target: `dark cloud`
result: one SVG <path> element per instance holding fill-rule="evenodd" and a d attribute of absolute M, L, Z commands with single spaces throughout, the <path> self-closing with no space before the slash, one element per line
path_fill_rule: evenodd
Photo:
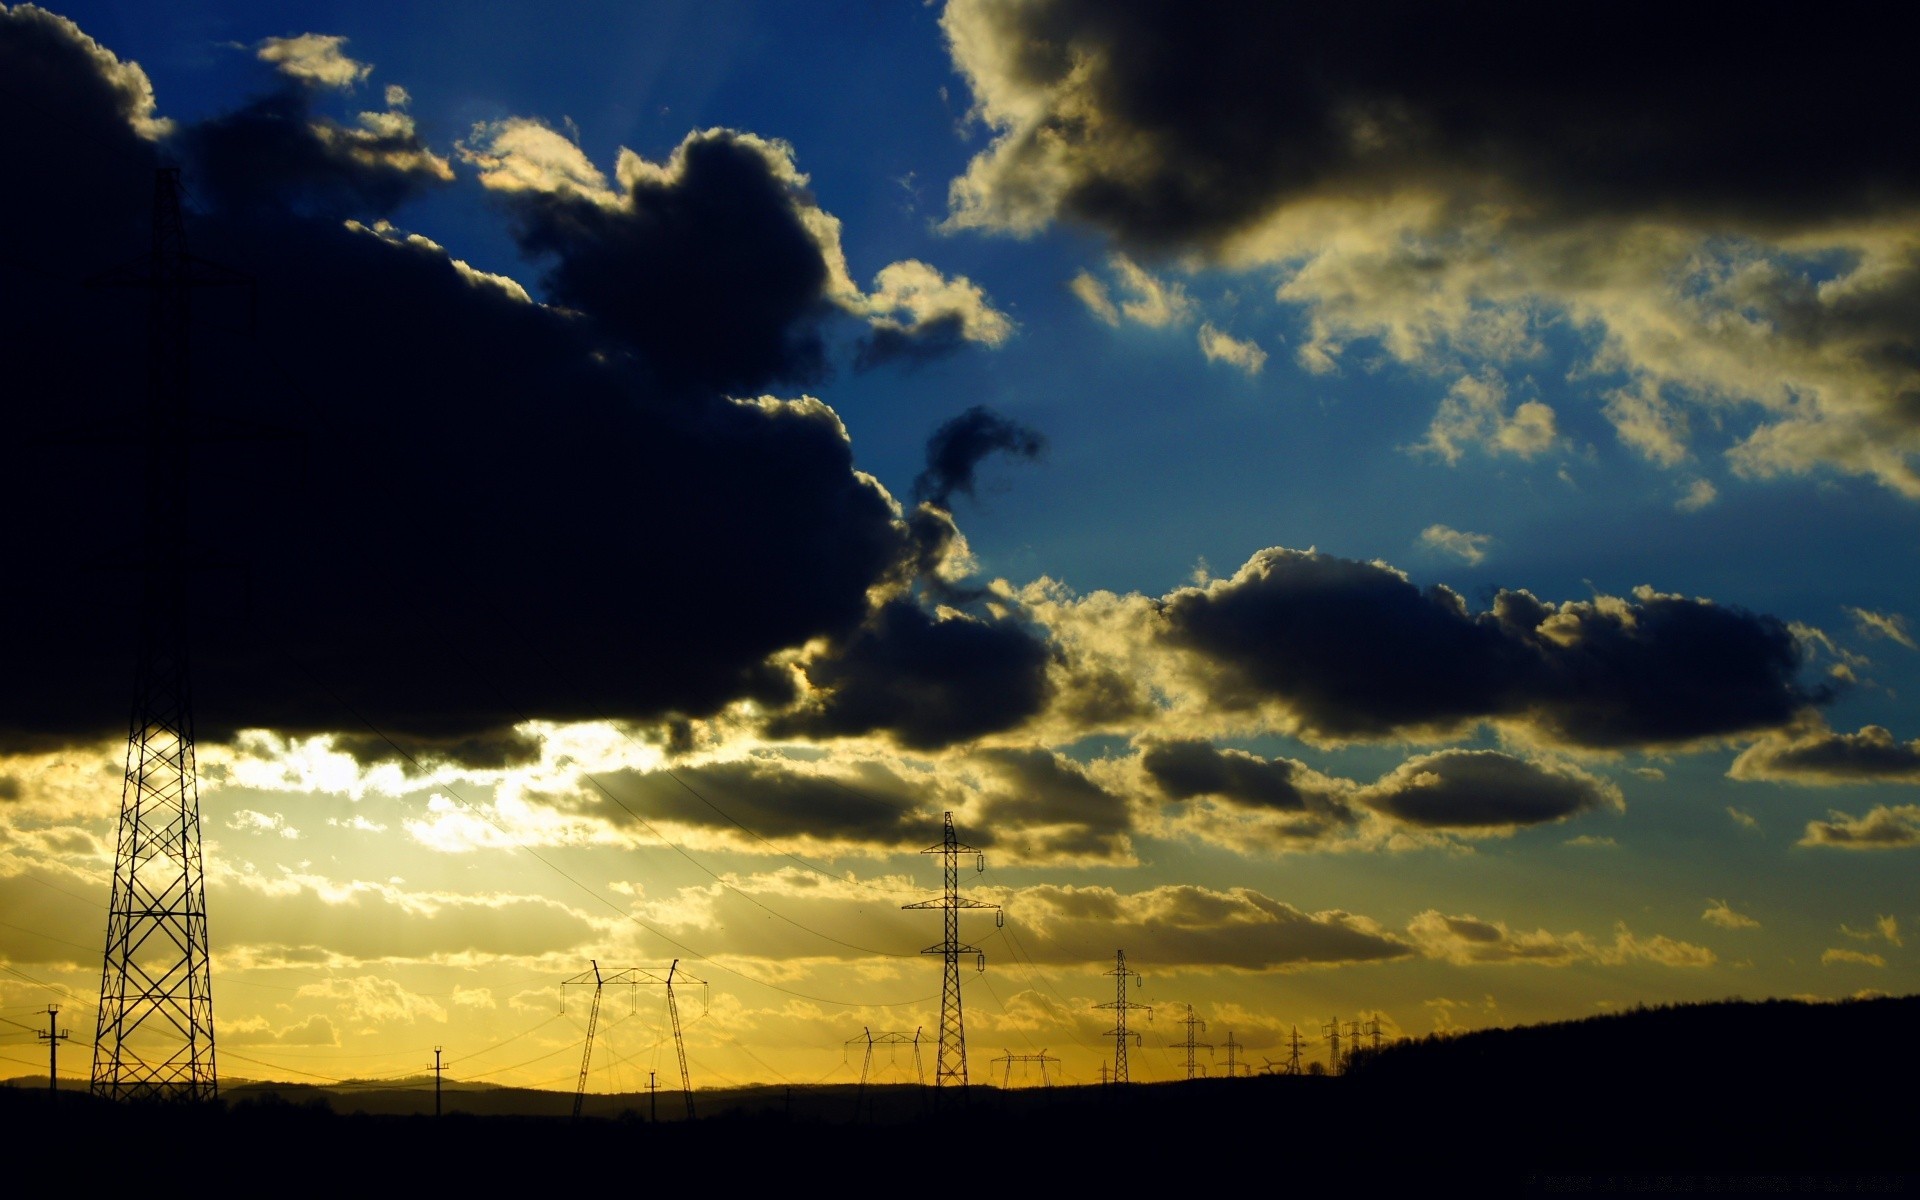
<path fill-rule="evenodd" d="M 591 807 L 617 825 L 631 824 L 627 809 L 651 821 L 663 820 L 740 838 L 742 848 L 764 853 L 765 846 L 740 830 L 744 826 L 758 836 L 790 843 L 797 839 L 864 846 L 883 853 L 920 850 L 927 826 L 924 789 L 883 763 L 858 760 L 849 769 L 819 770 L 778 758 L 753 758 L 748 760 L 676 767 L 671 775 L 664 771 L 618 771 L 598 776 L 599 781 L 620 803 L 612 804 L 596 789 L 577 793 L 574 801 Z"/>
<path fill-rule="evenodd" d="M 1418 588 L 1390 567 L 1277 548 L 1260 552 L 1231 580 L 1178 591 L 1161 603 L 1164 640 L 1201 658 L 1200 684 L 1213 703 L 1230 711 L 1282 703 L 1312 737 L 1379 738 L 1419 731 L 1455 731 L 1485 719 L 1522 723 L 1553 742 L 1597 748 L 1673 744 L 1780 726 L 1830 694 L 1796 681 L 1804 656 L 1784 622 L 1712 602 L 1641 591 L 1632 599 L 1548 604 L 1524 592 L 1500 591 L 1488 612 L 1472 613 L 1458 595 L 1442 587 Z"/>
<path fill-rule="evenodd" d="M 1392 960 L 1410 956 L 1413 946 L 1368 918 L 1340 911 L 1309 913 L 1251 889 L 1214 890 L 1190 885 L 1173 885 L 1131 895 L 1107 889 L 1041 886 L 1022 889 L 1008 906 L 1008 920 L 1019 928 L 1022 944 L 1035 962 L 1084 964 L 1111 955 L 1111 945 L 1125 945 L 1130 963 L 1148 970 L 1196 966 L 1258 971 Z"/>
<path fill-rule="evenodd" d="M 980 846 L 1002 846 L 1023 861 L 1059 861 L 1063 859 L 1127 860 L 1131 857 L 1132 816 L 1125 799 L 1094 782 L 1080 765 L 1062 755 L 1043 749 L 991 749 L 974 752 L 967 762 L 987 775 L 980 815 L 981 832 L 971 840 Z"/>
<path fill-rule="evenodd" d="M 914 480 L 915 497 L 951 511 L 951 497 L 956 492 L 973 497 L 977 470 L 983 459 L 996 452 L 1031 460 L 1043 453 L 1046 441 L 1041 434 L 978 405 L 938 427 L 927 444 L 927 468 Z"/>
<path fill-rule="evenodd" d="M 1828 820 L 1808 822 L 1799 845 L 1861 850 L 1906 848 L 1920 845 L 1920 805 L 1876 806 L 1863 816 L 1857 818 L 1840 812 L 1831 812 Z"/>
<path fill-rule="evenodd" d="M 805 219 L 812 202 L 775 146 L 726 129 L 688 136 L 665 169 L 631 174 L 624 194 L 610 204 L 575 190 L 506 192 L 520 246 L 549 264 L 542 281 L 553 302 L 579 309 L 637 353 L 668 388 L 754 391 L 774 384 L 812 382 L 827 369 L 820 323 L 837 310 L 829 301 L 830 269 L 819 238 Z"/>
<path fill-rule="evenodd" d="M 762 253 L 747 222 L 766 219 L 792 235 L 788 197 L 735 143 L 714 138 L 690 148 L 684 187 L 637 188 L 629 208 L 597 227 L 625 257 L 619 285 L 587 264 L 589 220 L 542 212 L 572 303 L 602 306 L 593 317 L 527 303 L 516 288 L 466 268 L 428 241 L 346 225 L 342 217 L 378 217 L 391 165 L 346 152 L 316 169 L 311 126 L 292 119 L 243 122 L 247 146 L 282 139 L 284 153 L 262 152 L 247 189 L 206 182 L 239 147 L 233 122 L 215 121 L 156 145 L 128 127 L 140 88 L 69 26 L 19 8 L 0 16 L 0 143 L 19 181 L 0 195 L 0 218 L 41 245 L 31 283 L 9 270 L 0 313 L 11 333 L 7 411 L 14 428 L 62 433 L 74 427 L 124 436 L 145 404 L 145 297 L 84 291 L 77 280 L 144 253 L 161 152 L 187 147 L 188 235 L 194 253 L 251 272 L 258 280 L 258 324 L 249 339 L 232 336 L 245 314 L 211 293 L 195 295 L 194 402 L 204 412 L 299 432 L 300 442 L 200 444 L 193 453 L 193 526 L 182 532 L 193 574 L 195 709 L 202 738 L 256 725 L 292 732 L 364 731 L 363 721 L 440 750 L 465 744 L 500 762 L 501 730 L 522 720 L 700 714 L 747 696 L 775 708 L 794 698 L 793 676 L 767 659 L 821 638 L 846 645 L 869 614 L 869 588 L 912 572 L 915 552 L 883 491 L 855 473 L 845 430 L 818 402 L 734 401 L 691 385 L 775 370 L 776 353 L 702 371 L 697 355 L 732 356 L 734 343 L 692 342 L 672 369 L 605 352 L 607 327 L 687 303 L 677 271 L 719 272 L 745 296 L 769 273 L 759 336 L 810 311 L 791 284 L 800 249 Z M 9 561 L 34 564 L 32 582 L 0 593 L 10 685 L 0 703 L 0 743 L 16 746 L 124 736 L 139 611 L 133 534 L 142 505 L 141 460 L 119 449 L 43 445 L 0 474 Z M 693 240 L 711 239 L 694 194 L 740 242 L 719 264 L 648 256 L 637 228 L 654 220 Z M 913 623 L 898 616 L 868 628 L 896 631 Z M 663 371 L 684 385 L 664 396 Z M 31 86 L 34 108 L 12 100 Z"/>
<path fill-rule="evenodd" d="M 1298 812 L 1310 806 L 1309 794 L 1296 783 L 1296 763 L 1286 759 L 1267 760 L 1242 751 L 1218 748 L 1201 740 L 1149 744 L 1140 754 L 1141 765 L 1151 779 L 1170 799 L 1183 800 L 1199 796 L 1219 797 L 1246 807 Z"/>
<path fill-rule="evenodd" d="M 1242 854 L 1310 848 L 1351 833 L 1359 816 L 1345 797 L 1354 789 L 1349 781 L 1326 777 L 1291 759 L 1266 759 L 1243 751 L 1218 747 L 1201 740 L 1151 741 L 1142 748 L 1137 760 L 1152 799 L 1185 803 L 1180 810 L 1166 814 L 1170 833 L 1223 846 Z"/>
<path fill-rule="evenodd" d="M 807 679 L 821 693 L 811 705 L 774 719 L 768 726 L 771 736 L 847 736 L 884 732 L 908 749 L 935 749 L 1016 727 L 1043 709 L 1051 692 L 1047 674 L 1050 651 L 1034 632 L 1015 622 L 978 618 L 959 613 L 930 614 L 907 599 L 884 603 L 867 623 L 823 657 L 806 664 Z"/>
<path fill-rule="evenodd" d="M 192 164 L 195 199 L 223 213 L 271 216 L 288 210 L 310 216 L 370 221 L 390 214 L 404 202 L 452 181 L 451 168 L 422 143 L 409 118 L 398 112 L 372 115 L 389 123 L 350 129 L 314 112 L 312 91 L 290 82 L 234 112 L 214 117 L 181 132 L 180 146 Z"/>
<path fill-rule="evenodd" d="M 1732 778 L 1747 780 L 1765 780 L 1813 785 L 1887 782 L 1920 783 L 1920 740 L 1900 744 L 1884 726 L 1868 725 L 1856 733 L 1838 733 L 1822 728 L 1794 736 L 1763 739 L 1741 752 L 1728 771 Z"/>
<path fill-rule="evenodd" d="M 473 769 L 503 769 L 531 764 L 540 760 L 543 744 L 538 736 L 509 728 L 499 728 L 468 736 L 410 737 L 403 747 L 371 733 L 345 731 L 332 738 L 332 748 L 350 756 L 363 767 L 384 764 L 415 763 L 427 768 L 446 762 Z"/>
<path fill-rule="evenodd" d="M 1896 150 L 1907 134 L 1906 55 L 1901 38 L 1861 38 L 1859 10 L 1766 5 L 1729 13 L 1636 3 L 1591 12 L 1495 5 L 1438 8 L 1401 2 L 1327 6 L 1215 4 L 1176 6 L 1149 0 L 1049 0 L 1017 5 L 951 0 L 944 18 L 956 59 L 1001 134 L 956 190 L 956 199 L 998 223 L 1030 222 L 1058 214 L 1099 226 L 1138 247 L 1216 247 L 1288 202 L 1312 196 L 1382 196 L 1411 183 L 1449 190 L 1466 185 L 1491 198 L 1568 210 L 1667 216 L 1680 211 L 1765 224 L 1867 213 L 1920 198 L 1920 163 Z"/>
<path fill-rule="evenodd" d="M 1565 820 L 1580 813 L 1622 805 L 1618 789 L 1610 783 L 1567 765 L 1531 762 L 1496 751 L 1451 749 L 1410 759 L 1358 795 L 1361 801 L 1398 821 L 1425 828 L 1473 831 L 1500 830 Z"/>
<path fill-rule="evenodd" d="M 855 368 L 864 371 L 889 363 L 900 363 L 910 368 L 951 355 L 965 346 L 968 341 L 964 316 L 956 313 L 941 316 L 917 326 L 878 326 L 860 340 L 856 351 Z"/>

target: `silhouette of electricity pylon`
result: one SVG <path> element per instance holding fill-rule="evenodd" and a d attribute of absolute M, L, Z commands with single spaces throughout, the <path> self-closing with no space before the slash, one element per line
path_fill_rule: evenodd
<path fill-rule="evenodd" d="M 922 1031 L 918 1029 L 910 1036 L 901 1032 L 885 1032 L 875 1035 L 868 1027 L 861 1036 L 846 1040 L 846 1048 L 863 1044 L 864 1052 L 855 1106 L 855 1121 L 859 1119 L 863 1111 L 871 1112 L 867 1105 L 867 1090 L 874 1060 L 875 1046 L 887 1046 L 890 1060 L 901 1046 L 911 1045 L 916 1084 L 925 1087 L 925 1075 L 921 1051 Z"/>
<path fill-rule="evenodd" d="M 1341 1032 L 1340 1022 L 1337 1017 L 1322 1028 L 1327 1032 L 1330 1049 L 1329 1053 L 1328 1074 L 1338 1075 L 1344 1066 L 1340 1048 Z"/>
<path fill-rule="evenodd" d="M 1236 1051 L 1244 1047 L 1234 1039 L 1231 1029 L 1225 1041 L 1227 1059 L 1225 1067 L 1227 1078 L 1233 1078 L 1242 1072 L 1252 1074 L 1251 1064 L 1240 1062 Z"/>
<path fill-rule="evenodd" d="M 976 871 L 984 871 L 984 854 L 957 841 L 951 811 L 945 813 L 942 843 L 923 850 L 923 854 L 942 855 L 944 890 L 941 898 L 901 906 L 905 909 L 944 909 L 944 938 L 940 943 L 923 949 L 922 954 L 942 954 L 944 961 L 941 1020 L 937 1055 L 936 1088 L 955 1083 L 964 1088 L 968 1082 L 968 1076 L 958 960 L 963 953 L 977 955 L 977 970 L 985 970 L 985 953 L 959 940 L 959 912 L 963 909 L 989 909 L 995 912 L 997 926 L 1004 925 L 1004 914 L 1000 906 L 965 898 L 958 893 L 958 858 L 962 852 L 976 855 Z"/>
<path fill-rule="evenodd" d="M 114 1099 L 214 1100 L 218 1093 L 194 727 L 190 692 L 186 594 L 191 440 L 189 295 L 197 287 L 247 285 L 250 277 L 191 256 L 186 247 L 178 168 L 167 167 L 156 172 L 149 256 L 89 281 L 96 286 L 144 288 L 149 294 L 148 400 L 141 437 L 146 453 L 141 563 L 144 579 L 138 664 L 118 823 L 91 1080 L 94 1094 Z"/>
<path fill-rule="evenodd" d="M 1058 1064 L 1061 1060 L 1056 1056 L 1050 1056 L 1044 1048 L 1038 1053 L 1034 1054 L 1015 1055 L 1009 1050 L 991 1061 L 1005 1065 L 1003 1071 L 1003 1089 L 1010 1085 L 1011 1066 L 1015 1063 L 1037 1063 L 1040 1067 L 1042 1086 L 1051 1086 L 1047 1071 L 1047 1063 Z"/>
<path fill-rule="evenodd" d="M 1196 1064 L 1196 1048 L 1204 1048 L 1211 1052 L 1214 1048 L 1212 1044 L 1198 1043 L 1196 1039 L 1196 1032 L 1204 1032 L 1206 1025 L 1205 1021 L 1196 1017 L 1192 1005 L 1186 1005 L 1187 1015 L 1182 1023 L 1186 1029 L 1184 1042 L 1177 1045 L 1184 1046 L 1186 1079 L 1190 1081 L 1199 1076 L 1205 1076 L 1205 1066 Z"/>
<path fill-rule="evenodd" d="M 1112 1081 L 1117 1084 L 1129 1083 L 1128 1060 L 1128 1047 L 1129 1037 L 1136 1044 L 1140 1043 L 1140 1034 L 1130 1033 L 1127 1027 L 1128 1012 L 1133 1009 L 1145 1009 L 1151 1018 L 1151 1006 L 1129 1001 L 1127 993 L 1127 980 L 1132 977 L 1137 988 L 1143 981 L 1143 977 L 1126 966 L 1124 949 L 1116 951 L 1116 969 L 1104 973 L 1116 979 L 1116 1001 L 1093 1006 L 1098 1009 L 1113 1009 L 1116 1015 L 1116 1026 L 1105 1035 L 1116 1039 Z"/>
<path fill-rule="evenodd" d="M 1284 1074 L 1296 1076 L 1304 1073 L 1301 1051 L 1302 1043 L 1297 1026 L 1292 1024 L 1289 1044 L 1290 1054 L 1284 1069 Z"/>
<path fill-rule="evenodd" d="M 562 981 L 563 993 L 565 987 L 592 984 L 594 990 L 572 1112 L 577 1119 L 582 1110 L 603 990 L 607 986 L 632 986 L 663 985 L 680 1075 L 687 1118 L 691 1121 L 695 1114 L 686 1054 L 674 986 L 678 963 L 677 959 L 667 968 L 631 967 L 613 971 L 603 971 L 594 960 L 590 970 Z M 705 989 L 707 983 L 681 973 L 680 981 L 693 983 Z"/>

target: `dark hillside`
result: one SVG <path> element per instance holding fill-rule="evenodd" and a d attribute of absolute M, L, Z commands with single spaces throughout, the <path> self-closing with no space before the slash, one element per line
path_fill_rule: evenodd
<path fill-rule="evenodd" d="M 445 1118 L 431 1117 L 432 1091 L 234 1087 L 211 1109 L 121 1107 L 66 1093 L 54 1107 L 40 1088 L 0 1088 L 0 1119 L 19 1145 L 100 1146 L 127 1163 L 203 1153 L 212 1186 L 265 1183 L 278 1194 L 323 1195 L 342 1190 L 485 1187 L 514 1183 L 736 1186 L 818 1182 L 895 1187 L 905 1171 L 935 1186 L 1087 1186 L 1122 1180 L 1146 1188 L 1177 1178 L 1242 1178 L 1259 1188 L 1321 1195 L 1387 1189 L 1383 1194 L 1648 1191 L 1812 1193 L 1904 1192 L 1920 1181 L 1915 1132 L 1920 996 L 1839 1003 L 1729 1002 L 1626 1012 L 1587 1020 L 1408 1041 L 1364 1056 L 1344 1077 L 1260 1077 L 1106 1087 L 971 1088 L 966 1097 L 916 1088 L 761 1088 L 696 1092 L 699 1119 L 687 1122 L 678 1092 L 658 1095 L 659 1124 L 648 1122 L 648 1096 L 595 1097 L 583 1121 L 568 1120 L 571 1097 L 503 1089 L 448 1090 Z"/>

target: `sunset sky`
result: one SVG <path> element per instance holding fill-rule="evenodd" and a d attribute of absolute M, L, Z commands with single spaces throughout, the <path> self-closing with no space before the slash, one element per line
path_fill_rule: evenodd
<path fill-rule="evenodd" d="M 1281 1061 L 1287 1034 L 1376 1015 L 1389 1036 L 1587 1016 L 1644 1002 L 1914 992 L 1920 762 L 1920 188 L 1907 45 L 1866 36 L 1846 6 L 1760 8 L 1690 26 L 1669 4 L 1559 10 L 1512 6 L 1177 4 L 1132 0 L 376 4 L 101 3 L 0 7 L 0 350 L 10 437 L 0 612 L 0 1057 L 9 1076 L 44 1070 L 44 1008 L 63 1005 L 62 1075 L 84 1075 L 93 1030 L 138 624 L 139 455 L 113 443 L 145 401 L 145 309 L 83 281 L 146 252 L 156 167 L 181 168 L 192 252 L 253 276 L 253 293 L 196 295 L 194 400 L 211 427 L 272 435 L 197 444 L 192 469 L 194 681 L 220 1078 L 303 1081 L 417 1077 L 442 1045 L 451 1079 L 571 1090 L 587 1020 L 582 971 L 678 962 L 694 1086 L 856 1081 L 865 1033 L 938 1034 L 940 914 L 900 908 L 938 895 L 942 812 L 986 861 L 963 891 L 1006 912 L 962 919 L 970 1075 L 1000 1083 L 1000 1055 L 1055 1056 L 1054 1081 L 1095 1082 L 1111 1051 L 1114 952 L 1142 975 L 1133 1078 L 1177 1079 L 1188 1004 L 1224 1063 Z M 590 1088 L 630 1091 L 676 1072 L 658 988 L 608 998 Z"/>

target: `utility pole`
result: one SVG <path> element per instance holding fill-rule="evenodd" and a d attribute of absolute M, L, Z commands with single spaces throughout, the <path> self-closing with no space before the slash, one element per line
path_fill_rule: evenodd
<path fill-rule="evenodd" d="M 941 898 L 901 906 L 905 909 L 944 909 L 944 937 L 941 943 L 925 948 L 921 953 L 943 955 L 944 963 L 941 1020 L 936 1071 L 936 1088 L 953 1083 L 965 1089 L 968 1079 L 958 960 L 963 953 L 976 955 L 976 970 L 985 971 L 985 953 L 960 941 L 959 912 L 963 909 L 990 909 L 995 912 L 996 926 L 1004 926 L 1004 913 L 999 906 L 962 897 L 958 891 L 958 858 L 962 852 L 976 855 L 976 871 L 984 871 L 984 854 L 957 841 L 951 810 L 944 814 L 943 842 L 920 853 L 942 855 L 944 891 Z"/>
<path fill-rule="evenodd" d="M 649 1093 L 650 1123 L 657 1123 L 657 1092 L 658 1088 L 656 1071 L 649 1070 L 649 1081 L 647 1086 Z"/>
<path fill-rule="evenodd" d="M 442 1115 L 442 1081 L 445 1068 L 442 1064 L 442 1047 L 437 1045 L 434 1050 L 435 1056 L 435 1063 L 433 1069 L 435 1080 L 435 1114 L 436 1118 Z"/>
<path fill-rule="evenodd" d="M 57 1051 L 59 1042 L 70 1038 L 70 1030 L 56 1029 L 56 1022 L 59 1005 L 49 1005 L 47 1009 L 48 1029 L 44 1032 L 37 1032 L 36 1036 L 48 1043 L 49 1053 L 49 1094 L 57 1100 Z"/>
<path fill-rule="evenodd" d="M 1341 1071 L 1343 1063 L 1340 1048 L 1340 1023 L 1336 1016 L 1324 1028 L 1328 1035 L 1330 1050 L 1328 1073 L 1332 1075 L 1338 1075 Z"/>
<path fill-rule="evenodd" d="M 210 1101 L 218 1096 L 204 872 L 189 669 L 187 600 L 191 424 L 189 295 L 195 287 L 248 284 L 248 277 L 189 255 L 185 239 L 178 167 L 156 173 L 149 256 L 90 281 L 101 286 L 141 288 L 149 292 L 148 403 L 142 430 L 146 461 L 142 546 L 143 597 L 136 683 L 123 776 L 91 1077 L 93 1094 L 118 1101 L 155 1098 Z"/>
<path fill-rule="evenodd" d="M 1190 1081 L 1196 1078 L 1196 1070 L 1202 1078 L 1205 1074 L 1205 1066 L 1196 1064 L 1195 1049 L 1204 1047 L 1211 1052 L 1214 1048 L 1212 1044 L 1196 1043 L 1196 1031 L 1205 1031 L 1206 1023 L 1196 1017 L 1192 1005 L 1186 1005 L 1187 1015 L 1182 1024 L 1187 1028 L 1184 1042 L 1186 1079 Z"/>
<path fill-rule="evenodd" d="M 1116 1015 L 1116 1026 L 1105 1035 L 1115 1038 L 1115 1050 L 1112 1079 L 1117 1085 L 1130 1082 L 1128 1067 L 1128 1045 L 1130 1037 L 1134 1044 L 1140 1044 L 1140 1034 L 1128 1032 L 1127 1014 L 1132 1009 L 1145 1009 L 1151 1018 L 1152 1007 L 1128 1000 L 1127 979 L 1133 979 L 1137 988 L 1143 983 L 1143 977 L 1126 966 L 1124 949 L 1116 951 L 1116 969 L 1104 973 L 1116 979 L 1116 999 L 1112 1002 L 1093 1006 L 1098 1009 L 1113 1009 Z"/>

